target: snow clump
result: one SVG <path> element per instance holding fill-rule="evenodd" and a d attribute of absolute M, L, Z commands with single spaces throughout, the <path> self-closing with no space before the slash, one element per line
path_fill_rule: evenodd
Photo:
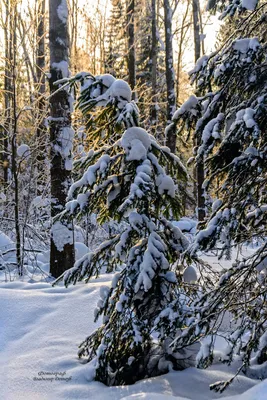
<path fill-rule="evenodd" d="M 60 5 L 58 6 L 57 11 L 58 17 L 61 21 L 62 23 L 66 24 L 68 16 L 68 8 L 66 0 L 62 0 Z"/>
<path fill-rule="evenodd" d="M 62 252 L 64 250 L 64 246 L 67 244 L 73 244 L 73 231 L 69 230 L 67 226 L 62 224 L 60 221 L 56 221 L 53 225 L 51 229 L 51 233 L 53 238 L 53 241 L 58 251 Z"/>
<path fill-rule="evenodd" d="M 252 11 L 255 10 L 256 7 L 258 3 L 258 0 L 242 0 L 241 2 L 242 8 Z"/>
<path fill-rule="evenodd" d="M 29 155 L 30 151 L 30 150 L 29 146 L 25 144 L 21 144 L 17 149 L 17 153 L 18 157 L 27 157 Z"/>
<path fill-rule="evenodd" d="M 241 53 L 247 53 L 249 50 L 256 51 L 260 46 L 259 40 L 256 38 L 245 38 L 243 39 L 239 39 L 235 41 L 233 45 L 233 49 L 240 52 Z"/>
<path fill-rule="evenodd" d="M 151 145 L 151 140 L 148 134 L 144 129 L 136 127 L 131 127 L 126 130 L 123 135 L 121 141 L 121 145 L 124 149 L 127 155 L 127 161 L 137 160 L 137 161 L 146 159 L 148 150 Z"/>

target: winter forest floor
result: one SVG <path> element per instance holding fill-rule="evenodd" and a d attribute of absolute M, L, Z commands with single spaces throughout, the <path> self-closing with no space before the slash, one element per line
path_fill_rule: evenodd
<path fill-rule="evenodd" d="M 90 370 L 87 364 L 82 364 L 77 357 L 77 348 L 80 342 L 96 328 L 93 319 L 93 311 L 99 296 L 99 289 L 102 284 L 108 285 L 111 280 L 111 275 L 104 274 L 99 278 L 88 284 L 78 284 L 67 289 L 62 286 L 51 287 L 51 284 L 36 276 L 35 281 L 27 277 L 11 282 L 0 281 L 0 304 L 1 308 L 0 319 L 0 374 L 1 400 L 59 400 L 78 399 L 109 400 L 132 399 L 136 400 L 183 399 L 206 400 L 210 399 L 225 398 L 236 400 L 265 400 L 267 396 L 267 381 L 260 383 L 241 375 L 222 395 L 209 391 L 209 384 L 222 379 L 228 379 L 234 369 L 220 364 L 216 364 L 207 370 L 192 368 L 179 372 L 172 372 L 162 376 L 138 382 L 131 386 L 113 387 L 109 388 L 97 382 L 90 382 Z M 44 373 L 59 373 L 57 380 L 54 375 Z"/>

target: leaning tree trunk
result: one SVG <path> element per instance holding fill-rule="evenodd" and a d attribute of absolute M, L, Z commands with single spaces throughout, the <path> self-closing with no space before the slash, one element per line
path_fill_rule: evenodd
<path fill-rule="evenodd" d="M 132 95 L 134 101 L 136 97 L 135 89 L 136 83 L 136 66 L 135 47 L 135 43 L 134 20 L 134 9 L 135 5 L 134 0 L 128 0 L 127 7 L 127 25 L 128 47 L 128 55 L 127 59 L 128 75 L 129 79 L 128 77 L 129 84 L 132 90 Z"/>
<path fill-rule="evenodd" d="M 72 151 L 73 131 L 71 127 L 71 100 L 67 91 L 63 90 L 55 92 L 58 87 L 55 83 L 56 81 L 69 76 L 69 46 L 68 23 L 68 12 L 66 0 L 49 0 L 49 36 L 50 58 L 50 77 L 49 81 L 51 97 L 50 98 L 50 118 L 51 164 L 50 174 L 51 180 L 51 217 L 54 218 L 58 213 L 64 209 L 67 194 L 71 181 L 72 159 Z M 53 219 L 51 231 L 50 271 L 53 277 L 58 277 L 66 270 L 73 266 L 74 262 L 74 235 L 72 222 L 64 218 L 57 220 Z"/>
<path fill-rule="evenodd" d="M 164 0 L 164 17 L 165 39 L 165 63 L 166 75 L 167 97 L 167 124 L 170 125 L 176 107 L 175 88 L 175 83 L 173 63 L 172 30 L 172 10 L 170 6 L 169 0 Z M 166 144 L 174 154 L 176 149 L 176 131 L 174 123 L 166 132 Z"/>
<path fill-rule="evenodd" d="M 197 213 L 198 221 L 203 221 L 206 215 L 205 210 L 205 201 L 203 185 L 205 177 L 204 172 L 204 164 L 202 160 L 198 162 L 196 167 L 196 171 L 195 175 L 196 181 Z M 201 52 L 200 30 L 199 11 L 199 0 L 193 0 L 192 6 L 193 8 L 193 19 L 194 35 L 195 57 L 195 62 L 200 58 Z M 198 148 L 201 144 L 201 138 L 197 136 L 196 145 Z"/>

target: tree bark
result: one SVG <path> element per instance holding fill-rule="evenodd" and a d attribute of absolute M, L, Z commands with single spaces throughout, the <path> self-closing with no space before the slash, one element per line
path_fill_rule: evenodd
<path fill-rule="evenodd" d="M 135 5 L 134 0 L 128 0 L 127 7 L 127 25 L 128 47 L 128 55 L 127 59 L 128 73 L 128 78 L 129 84 L 132 90 L 132 97 L 134 101 L 136 97 L 136 94 L 134 90 L 136 85 L 136 70 L 135 47 L 135 43 L 134 20 L 134 9 Z"/>
<path fill-rule="evenodd" d="M 50 131 L 51 153 L 51 168 L 50 172 L 51 180 L 51 215 L 53 219 L 58 213 L 64 209 L 68 190 L 71 182 L 71 168 L 69 164 L 71 161 L 72 141 L 71 124 L 71 111 L 70 96 L 66 90 L 61 90 L 54 94 L 55 90 L 59 88 L 54 84 L 58 80 L 69 76 L 69 45 L 67 4 L 65 0 L 49 0 L 49 36 L 50 58 L 50 77 L 49 81 L 51 97 L 50 98 Z M 73 225 L 70 221 L 63 217 L 60 221 L 53 220 L 51 232 L 50 273 L 56 278 L 74 265 L 74 250 Z"/>
<path fill-rule="evenodd" d="M 154 134 L 156 133 L 158 118 L 157 92 L 157 51 L 158 53 L 157 44 L 157 39 L 156 16 L 156 0 L 152 0 L 151 3 L 151 15 L 152 29 L 151 33 L 152 37 L 151 50 L 151 76 L 152 92 L 152 96 L 151 119 L 152 131 Z"/>
<path fill-rule="evenodd" d="M 172 38 L 173 40 L 172 31 L 172 10 L 170 6 L 169 0 L 164 0 L 164 18 L 165 40 L 165 62 L 167 94 L 167 124 L 170 125 L 176 107 L 175 86 L 174 70 L 173 63 L 173 53 Z M 174 124 L 172 128 L 168 128 L 166 136 L 166 144 L 174 154 L 176 149 L 176 130 Z"/>
<path fill-rule="evenodd" d="M 8 154 L 8 144 L 10 132 L 11 114 L 11 106 L 10 102 L 11 94 L 11 83 L 10 70 L 11 66 L 10 41 L 10 36 L 11 32 L 10 27 L 10 4 L 9 0 L 7 0 L 5 6 L 6 17 L 5 22 L 4 30 L 5 50 L 5 66 L 4 89 L 5 116 L 3 134 L 3 152 L 2 154 L 3 172 L 4 190 L 6 191 L 8 180 L 9 159 Z"/>
<path fill-rule="evenodd" d="M 196 187 L 197 207 L 197 216 L 199 221 L 203 221 L 206 215 L 205 208 L 205 201 L 203 185 L 205 177 L 204 170 L 204 165 L 203 161 L 199 161 L 196 167 L 196 181 L 197 189 Z M 193 8 L 193 16 L 194 38 L 195 62 L 200 58 L 201 52 L 200 30 L 199 13 L 199 0 L 193 0 L 192 6 Z M 198 148 L 201 144 L 201 138 L 197 136 L 196 145 Z"/>
<path fill-rule="evenodd" d="M 187 21 L 187 17 L 189 12 L 190 7 L 190 3 L 188 1 L 187 3 L 186 10 L 183 16 L 182 22 L 180 30 L 180 35 L 178 48 L 177 63 L 177 67 L 176 96 L 176 101 L 178 105 L 179 103 L 180 89 L 180 85 L 181 77 L 180 77 L 182 69 L 182 62 L 183 50 L 184 40 L 189 29 L 190 25 Z"/>
<path fill-rule="evenodd" d="M 11 64 L 10 68 L 11 72 L 11 88 L 10 88 L 12 96 L 11 98 L 12 110 L 11 118 L 12 124 L 11 155 L 11 164 L 12 176 L 14 188 L 14 216 L 15 222 L 16 244 L 16 258 L 18 269 L 18 273 L 21 277 L 23 274 L 23 265 L 21 253 L 21 237 L 20 232 L 19 209 L 19 183 L 18 179 L 17 156 L 17 87 L 17 21 L 18 17 L 17 12 L 17 4 L 15 3 L 10 10 L 10 60 Z"/>
<path fill-rule="evenodd" d="M 44 173 L 47 143 L 47 130 L 45 124 L 45 76 L 44 72 L 45 68 L 45 0 L 39 0 L 37 11 L 37 49 L 36 66 L 37 88 L 37 94 L 38 98 L 37 107 L 37 122 L 36 137 L 38 144 L 38 153 L 36 158 L 37 164 L 37 193 L 39 196 L 42 192 L 42 186 L 44 182 Z"/>

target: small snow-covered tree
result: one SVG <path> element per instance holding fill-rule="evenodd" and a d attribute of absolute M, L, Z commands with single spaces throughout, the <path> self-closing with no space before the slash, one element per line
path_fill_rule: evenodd
<path fill-rule="evenodd" d="M 142 128 L 135 126 L 138 122 L 138 110 L 131 98 L 131 90 L 128 84 L 109 75 L 95 77 L 89 74 L 81 73 L 66 83 L 81 82 L 81 95 L 77 102 L 78 106 L 88 118 L 88 125 L 92 124 L 106 142 L 102 147 L 89 151 L 88 155 L 76 162 L 75 169 L 81 177 L 70 188 L 65 212 L 61 214 L 62 219 L 69 215 L 78 217 L 84 213 L 96 213 L 100 223 L 115 220 L 123 222 L 122 232 L 105 241 L 95 250 L 76 262 L 74 266 L 60 277 L 66 286 L 81 280 L 87 281 L 103 272 L 115 272 L 111 287 L 102 287 L 94 318 L 103 317 L 103 324 L 80 345 L 79 357 L 87 356 L 95 371 L 95 379 L 110 385 L 134 383 L 138 379 L 167 371 L 171 361 L 166 362 L 163 347 L 168 335 L 163 325 L 159 330 L 155 330 L 155 321 L 164 308 L 179 295 L 179 286 L 174 266 L 188 245 L 188 241 L 179 229 L 167 219 L 180 216 L 181 195 L 178 191 L 178 182 L 186 179 L 187 173 L 179 158 L 172 154 L 168 147 L 161 147 L 151 135 Z M 157 346 L 152 339 L 152 331 L 159 342 Z M 110 121 L 109 125 L 104 121 L 108 112 Z M 94 118 L 90 117 L 96 109 L 100 110 Z"/>
<path fill-rule="evenodd" d="M 243 362 L 239 370 L 261 378 L 267 376 L 266 360 L 267 356 L 266 322 L 267 318 L 266 299 L 266 268 L 267 264 L 266 229 L 267 196 L 266 187 L 267 146 L 266 125 L 267 121 L 266 60 L 266 3 L 260 3 L 256 10 L 243 16 L 235 36 L 228 39 L 219 50 L 210 55 L 201 57 L 190 74 L 192 80 L 196 82 L 200 93 L 199 97 L 191 96 L 175 113 L 173 121 L 181 130 L 193 131 L 195 136 L 199 139 L 200 145 L 196 150 L 195 159 L 197 163 L 204 161 L 207 175 L 204 188 L 210 195 L 217 196 L 212 205 L 211 215 L 205 227 L 197 234 L 194 242 L 188 251 L 193 258 L 199 250 L 211 250 L 219 246 L 221 258 L 224 254 L 230 259 L 232 247 L 257 240 L 260 245 L 252 255 L 235 262 L 229 270 L 223 273 L 215 288 L 203 294 L 196 304 L 196 316 L 180 338 L 175 341 L 174 348 L 199 340 L 204 335 L 210 335 L 210 341 L 198 356 L 198 366 L 207 367 L 213 361 L 214 335 L 219 328 L 226 310 L 233 315 L 235 322 L 227 333 L 226 338 L 229 344 L 226 354 L 222 358 L 224 362 L 231 363 L 237 353 Z M 237 10 L 253 10 L 257 2 L 243 1 L 241 3 L 231 2 L 225 12 L 232 14 Z M 232 380 L 215 384 L 213 388 L 222 392 Z"/>

